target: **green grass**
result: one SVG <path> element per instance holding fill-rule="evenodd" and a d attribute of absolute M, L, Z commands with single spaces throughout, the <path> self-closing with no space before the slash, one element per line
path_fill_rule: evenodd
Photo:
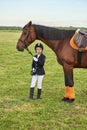
<path fill-rule="evenodd" d="M 75 89 L 76 95 L 76 99 L 74 103 L 70 104 L 65 103 L 61 102 L 61 99 L 64 95 L 64 79 L 62 67 L 57 63 L 55 55 L 46 45 L 44 45 L 45 49 L 44 48 L 44 53 L 46 56 L 46 61 L 45 68 L 46 74 L 43 81 L 43 85 L 42 98 L 40 101 L 35 100 L 27 102 L 26 100 L 29 94 L 29 88 L 31 80 L 31 78 L 30 74 L 32 58 L 26 51 L 22 52 L 18 52 L 16 49 L 16 44 L 21 32 L 19 30 L 18 32 L 14 31 L 0 31 L 0 130 L 86 130 L 87 128 L 87 73 L 86 69 L 75 69 L 74 71 Z M 37 41 L 36 42 L 32 44 L 29 48 L 30 48 L 34 55 L 34 46 Z M 34 97 L 36 97 L 37 92 L 37 88 L 35 88 L 35 93 Z"/>

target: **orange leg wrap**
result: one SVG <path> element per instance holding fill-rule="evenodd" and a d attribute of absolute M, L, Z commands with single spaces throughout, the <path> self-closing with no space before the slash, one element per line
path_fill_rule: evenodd
<path fill-rule="evenodd" d="M 72 87 L 66 86 L 65 89 L 65 93 L 64 97 L 67 98 L 71 99 L 75 99 L 74 87 Z"/>
<path fill-rule="evenodd" d="M 64 97 L 67 98 L 69 98 L 69 88 L 71 87 L 67 86 L 65 88 L 65 93 Z"/>
<path fill-rule="evenodd" d="M 69 99 L 75 99 L 75 96 L 74 87 L 69 87 Z"/>

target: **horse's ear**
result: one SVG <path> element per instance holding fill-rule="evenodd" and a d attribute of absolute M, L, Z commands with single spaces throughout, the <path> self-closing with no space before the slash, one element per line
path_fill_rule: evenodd
<path fill-rule="evenodd" d="M 28 24 L 28 26 L 31 26 L 32 25 L 32 21 L 31 20 Z"/>

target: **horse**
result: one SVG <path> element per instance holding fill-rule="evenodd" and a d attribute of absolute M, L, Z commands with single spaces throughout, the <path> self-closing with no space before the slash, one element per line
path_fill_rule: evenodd
<path fill-rule="evenodd" d="M 30 22 L 23 27 L 23 30 L 21 35 L 19 39 L 18 40 L 16 47 L 18 51 L 23 51 L 28 48 L 28 46 L 36 40 L 40 40 L 46 44 L 49 47 L 53 50 L 57 57 L 57 60 L 60 65 L 62 65 L 64 74 L 65 84 L 65 93 L 63 99 L 62 97 L 62 101 L 70 103 L 72 103 L 75 99 L 74 81 L 73 76 L 73 69 L 76 68 L 87 68 L 87 52 L 78 53 L 78 50 L 73 49 L 70 45 L 70 40 L 75 33 L 76 30 L 64 30 L 56 28 L 40 25 L 34 24 L 33 25 L 31 20 Z"/>

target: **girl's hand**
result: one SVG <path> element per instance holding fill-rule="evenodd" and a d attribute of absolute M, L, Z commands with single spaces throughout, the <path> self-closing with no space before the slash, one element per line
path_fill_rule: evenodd
<path fill-rule="evenodd" d="M 37 62 L 39 60 L 35 57 L 33 57 L 33 60 Z"/>

